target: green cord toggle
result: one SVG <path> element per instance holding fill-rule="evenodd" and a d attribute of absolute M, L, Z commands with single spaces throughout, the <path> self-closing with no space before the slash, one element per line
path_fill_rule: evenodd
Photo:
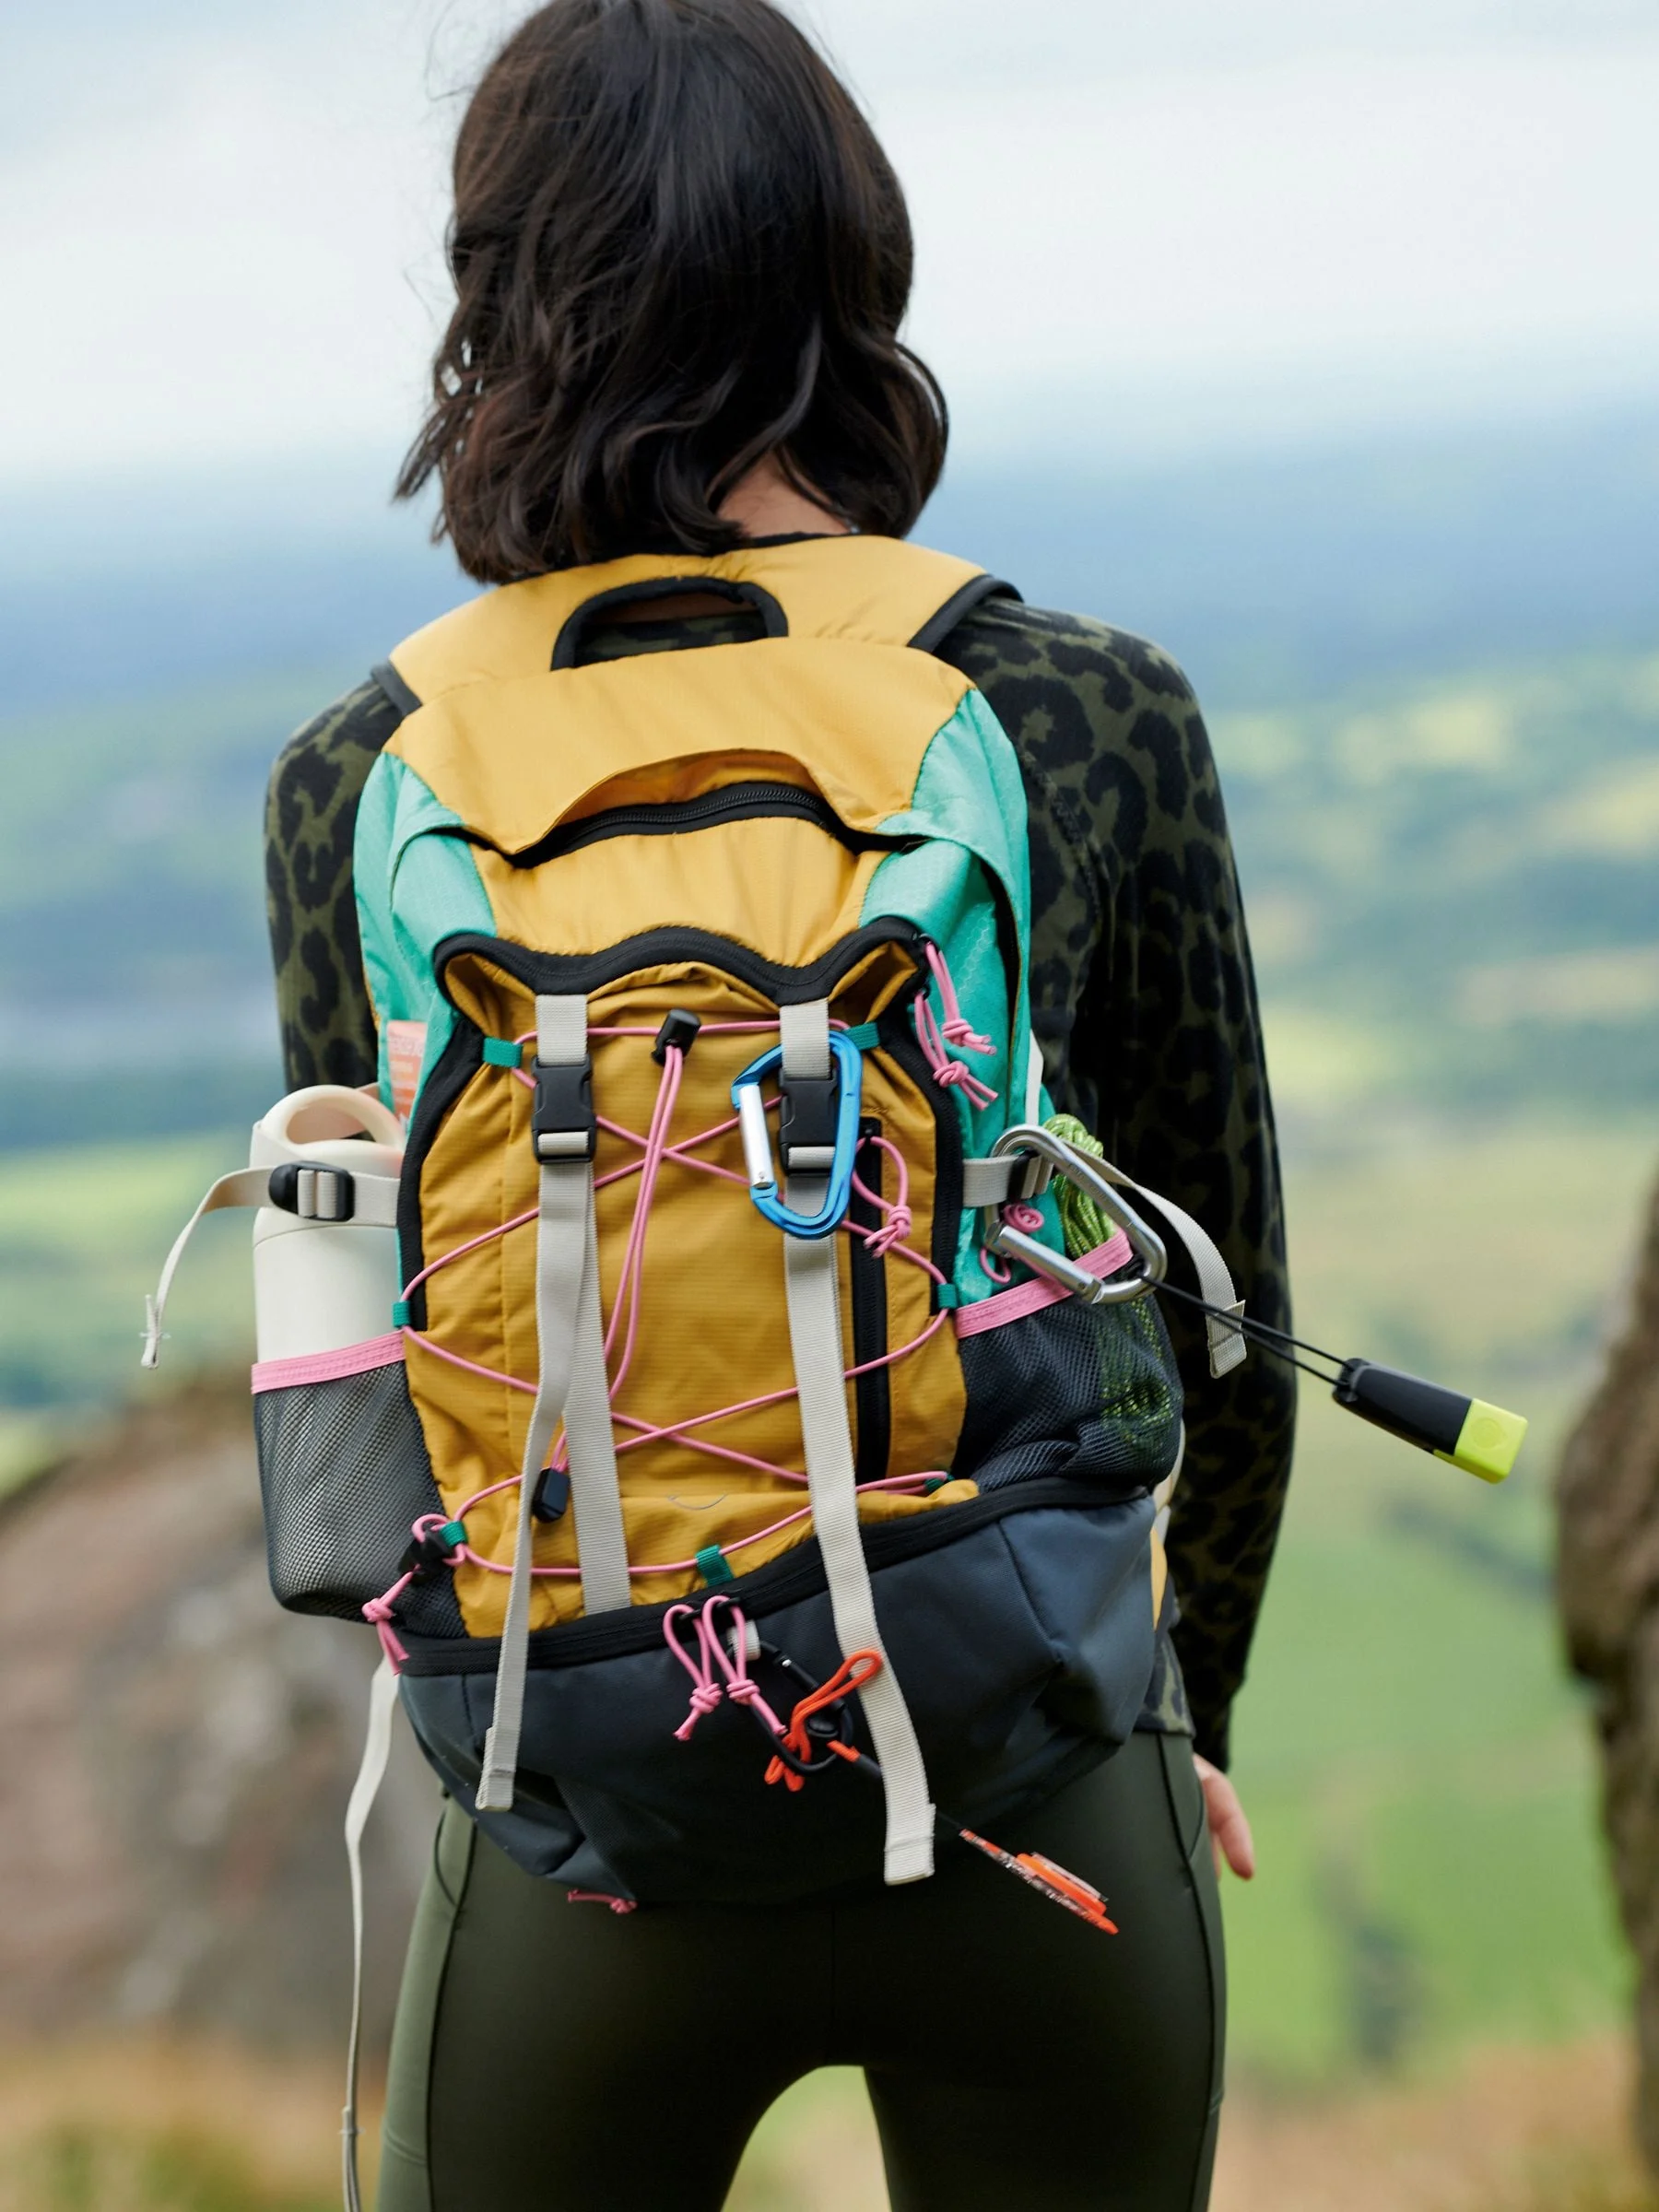
<path fill-rule="evenodd" d="M 483 1040 L 483 1060 L 487 1065 L 517 1069 L 522 1064 L 522 1048 L 515 1041 L 488 1037 Z"/>
<path fill-rule="evenodd" d="M 711 1545 L 695 1553 L 695 1562 L 707 1585 L 712 1588 L 735 1582 L 734 1572 L 720 1546 Z"/>

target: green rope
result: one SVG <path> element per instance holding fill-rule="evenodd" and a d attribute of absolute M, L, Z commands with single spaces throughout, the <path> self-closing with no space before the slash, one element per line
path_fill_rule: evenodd
<path fill-rule="evenodd" d="M 1115 1229 L 1092 1198 L 1063 1177 L 1057 1177 L 1053 1186 L 1068 1257 L 1076 1258 L 1107 1242 Z M 1044 1125 L 1047 1131 L 1090 1158 L 1104 1159 L 1104 1147 L 1075 1116 L 1064 1114 L 1052 1117 Z"/>

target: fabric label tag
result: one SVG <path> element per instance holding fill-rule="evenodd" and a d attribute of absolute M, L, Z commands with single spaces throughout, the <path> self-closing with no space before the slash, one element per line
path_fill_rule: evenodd
<path fill-rule="evenodd" d="M 426 1046 L 427 1028 L 425 1023 L 395 1019 L 387 1025 L 387 1047 L 393 1095 L 393 1109 L 402 1122 L 407 1123 L 415 1103 Z"/>

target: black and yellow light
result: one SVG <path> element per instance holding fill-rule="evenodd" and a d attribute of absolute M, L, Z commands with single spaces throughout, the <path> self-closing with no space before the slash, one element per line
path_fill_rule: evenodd
<path fill-rule="evenodd" d="M 1513 1468 L 1527 1430 L 1526 1418 L 1480 1400 L 1464 1396 L 1413 1375 L 1358 1358 L 1344 1362 L 1333 1393 L 1336 1403 L 1362 1418 L 1489 1483 L 1502 1482 Z"/>

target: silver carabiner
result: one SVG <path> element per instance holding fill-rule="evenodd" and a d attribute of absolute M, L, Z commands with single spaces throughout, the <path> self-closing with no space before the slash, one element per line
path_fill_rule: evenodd
<path fill-rule="evenodd" d="M 1107 1218 L 1124 1232 L 1140 1265 L 1135 1275 L 1104 1282 L 1065 1256 L 1004 1221 L 998 1205 L 982 1208 L 983 1247 L 999 1256 L 1015 1259 L 1088 1305 L 1125 1303 L 1149 1294 L 1165 1277 L 1169 1261 L 1164 1242 L 1123 1195 L 1098 1161 L 1041 1125 L 1027 1124 L 1008 1127 L 993 1145 L 990 1157 L 1021 1156 L 1039 1163 L 1038 1189 L 1044 1188 L 1056 1172 L 1090 1198 Z"/>

